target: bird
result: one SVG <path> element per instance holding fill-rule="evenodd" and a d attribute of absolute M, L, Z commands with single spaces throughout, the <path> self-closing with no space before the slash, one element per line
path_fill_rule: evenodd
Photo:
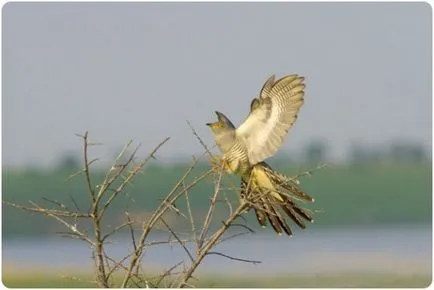
<path fill-rule="evenodd" d="M 313 198 L 303 191 L 298 185 L 298 181 L 276 171 L 271 168 L 264 160 L 274 155 L 281 146 L 288 132 L 297 119 L 300 108 L 304 102 L 304 77 L 295 74 L 291 74 L 276 80 L 274 75 L 268 78 L 262 87 L 258 96 L 251 101 L 249 115 L 237 128 L 222 112 L 215 111 L 218 121 L 206 124 L 211 130 L 217 146 L 224 155 L 215 157 L 210 160 L 214 166 L 221 165 L 224 171 L 241 177 L 241 188 L 240 192 L 241 200 L 249 202 L 249 209 L 253 208 L 259 224 L 265 228 L 269 220 L 273 230 L 281 236 L 283 232 L 292 237 L 292 231 L 283 215 L 282 211 L 301 228 L 306 228 L 305 221 L 314 222 L 310 211 L 299 206 L 295 201 L 314 202 Z"/>

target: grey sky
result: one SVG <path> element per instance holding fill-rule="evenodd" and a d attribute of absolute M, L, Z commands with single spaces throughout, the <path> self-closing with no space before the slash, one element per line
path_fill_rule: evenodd
<path fill-rule="evenodd" d="M 143 155 L 166 136 L 173 137 L 159 154 L 163 160 L 180 154 L 191 155 L 202 150 L 185 122 L 189 120 L 208 144 L 213 144 L 212 137 L 204 123 L 215 120 L 214 110 L 222 111 L 238 125 L 247 115 L 251 99 L 256 96 L 264 81 L 273 73 L 280 77 L 286 74 L 296 73 L 306 76 L 306 98 L 297 122 L 281 150 L 296 152 L 315 136 L 328 141 L 336 158 L 342 158 L 353 140 L 369 145 L 383 145 L 395 139 L 420 142 L 430 149 L 432 132 L 431 125 L 432 94 L 431 87 L 431 7 L 425 3 L 135 3 L 124 4 L 46 3 L 8 3 L 3 8 L 3 165 L 52 164 L 63 151 L 80 151 L 80 140 L 74 134 L 88 130 L 93 138 L 105 142 L 106 155 L 131 138 L 143 144 Z"/>

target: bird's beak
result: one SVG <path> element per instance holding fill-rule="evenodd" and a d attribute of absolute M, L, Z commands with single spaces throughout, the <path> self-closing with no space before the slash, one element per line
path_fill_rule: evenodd
<path fill-rule="evenodd" d="M 217 111 L 215 111 L 215 115 L 216 114 L 219 121 L 220 121 L 223 115 L 223 117 L 225 116 L 221 113 Z M 215 122 L 213 123 L 206 123 L 207 126 L 211 127 Z"/>
<path fill-rule="evenodd" d="M 223 116 L 225 116 L 223 114 L 218 111 L 215 111 L 216 116 L 217 114 L 218 119 L 219 119 Z"/>
<path fill-rule="evenodd" d="M 217 116 L 219 122 L 222 122 L 226 120 L 226 116 L 221 113 L 217 111 L 215 111 L 215 113 Z"/>

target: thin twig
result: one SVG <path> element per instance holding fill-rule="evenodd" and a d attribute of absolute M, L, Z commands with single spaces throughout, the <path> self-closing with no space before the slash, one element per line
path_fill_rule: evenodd
<path fill-rule="evenodd" d="M 230 226 L 235 219 L 243 212 L 247 204 L 240 204 L 235 211 L 233 215 L 228 217 L 221 227 L 217 230 L 203 246 L 199 252 L 196 258 L 194 263 L 185 271 L 181 277 L 180 281 L 176 287 L 184 287 L 202 261 L 206 255 Z"/>
<path fill-rule="evenodd" d="M 168 210 L 167 201 L 172 200 L 169 204 L 175 202 L 185 191 L 194 186 L 201 180 L 209 175 L 213 171 L 210 170 L 197 178 L 179 194 L 172 198 L 172 196 L 187 177 L 190 173 L 197 163 L 199 159 L 192 164 L 192 165 L 186 172 L 184 175 L 167 195 L 166 194 L 165 202 L 162 202 L 154 212 L 148 222 L 144 225 L 144 229 L 140 237 L 137 249 L 132 257 L 128 270 L 121 285 L 122 288 L 126 287 L 129 279 L 134 268 L 138 266 L 138 262 L 142 254 L 146 239 L 157 220 Z"/>
<path fill-rule="evenodd" d="M 232 260 L 235 260 L 250 263 L 257 264 L 262 263 L 261 261 L 245 259 L 233 257 L 219 252 L 207 252 L 206 255 L 210 255 L 214 254 L 215 255 L 219 255 L 228 258 Z"/>
<path fill-rule="evenodd" d="M 189 195 L 187 190 L 185 190 L 185 197 L 187 209 L 189 216 L 191 228 L 191 231 L 193 236 L 193 240 L 197 242 L 197 238 L 195 224 L 193 215 L 191 209 L 191 207 L 189 199 Z M 184 190 L 185 188 L 185 183 L 184 182 L 182 183 Z"/>
<path fill-rule="evenodd" d="M 3 201 L 3 203 L 21 210 L 32 212 L 39 213 L 47 215 L 49 214 L 58 216 L 67 217 L 87 218 L 91 217 L 90 214 L 86 213 L 82 213 L 64 210 L 62 210 L 46 209 L 38 206 L 39 207 L 28 207 L 12 203 L 13 202 Z"/>
<path fill-rule="evenodd" d="M 118 231 L 125 227 L 129 226 L 134 222 L 128 221 L 114 228 L 109 232 L 103 236 L 101 240 L 104 242 L 106 239 Z"/>
<path fill-rule="evenodd" d="M 217 179 L 215 183 L 214 193 L 212 198 L 211 201 L 208 212 L 204 221 L 204 223 L 202 227 L 202 230 L 199 237 L 199 248 L 201 248 L 203 244 L 204 240 L 209 229 L 213 214 L 217 197 L 219 192 L 220 192 L 220 186 L 222 174 L 222 170 L 218 170 L 217 173 Z"/>
<path fill-rule="evenodd" d="M 86 183 L 88 186 L 88 190 L 91 196 L 91 199 L 94 204 L 95 200 L 95 195 L 94 188 L 93 188 L 90 176 L 89 168 L 88 155 L 88 131 L 86 131 L 83 137 L 84 147 L 83 145 L 84 151 L 83 150 L 84 158 L 84 170 L 86 178 Z"/>
<path fill-rule="evenodd" d="M 160 218 L 160 220 L 166 227 L 175 238 L 178 242 L 183 248 L 184 250 L 187 254 L 192 262 L 194 262 L 194 259 L 192 255 L 188 249 L 178 236 L 166 222 L 163 218 Z"/>
<path fill-rule="evenodd" d="M 212 156 L 213 158 L 213 154 L 210 151 L 205 143 L 200 137 L 189 121 L 187 119 L 187 123 L 195 137 L 196 137 L 202 146 L 211 158 Z"/>
<path fill-rule="evenodd" d="M 130 254 L 126 256 L 119 261 L 115 261 L 115 260 L 108 256 L 106 256 L 107 260 L 111 261 L 113 264 L 112 268 L 110 270 L 107 274 L 108 279 L 118 268 L 122 268 L 125 270 L 127 269 L 122 263 L 131 256 L 130 255 Z M 140 282 L 145 283 L 148 281 L 142 279 L 140 276 L 136 275 L 134 275 Z M 136 283 L 136 282 L 132 280 L 136 287 L 140 289 L 140 285 Z"/>
<path fill-rule="evenodd" d="M 255 231 L 246 225 L 243 224 L 233 223 L 232 222 L 231 227 L 241 227 L 248 230 L 251 233 L 255 233 Z"/>
<path fill-rule="evenodd" d="M 70 198 L 73 203 L 75 208 L 77 211 L 81 211 L 77 203 L 73 197 L 72 195 L 69 195 Z"/>
<path fill-rule="evenodd" d="M 73 233 L 80 236 L 83 240 L 87 242 L 91 245 L 94 246 L 94 243 L 83 233 L 79 230 L 78 230 L 76 226 L 69 224 L 68 222 L 61 218 L 56 214 L 54 214 L 49 210 L 44 209 L 39 206 L 35 203 L 31 201 L 28 201 L 37 208 L 41 214 L 43 211 L 44 215 L 45 215 L 53 218 L 62 224 L 66 227 Z"/>
<path fill-rule="evenodd" d="M 125 212 L 126 218 L 127 216 L 127 220 L 129 223 L 129 229 L 132 243 L 135 251 L 137 250 L 137 247 L 135 237 L 134 229 L 132 225 L 134 222 L 134 220 L 132 220 L 128 212 Z"/>
<path fill-rule="evenodd" d="M 70 211 L 67 207 L 68 206 L 66 206 L 60 202 L 56 200 L 53 200 L 43 196 L 42 199 L 59 207 L 67 210 Z"/>
<path fill-rule="evenodd" d="M 169 275 L 170 275 L 170 273 L 180 265 L 185 262 L 183 261 L 181 261 L 177 263 L 168 269 L 161 275 L 160 275 L 159 279 L 156 283 L 156 287 L 160 287 L 159 286 L 163 279 Z"/>
<path fill-rule="evenodd" d="M 233 239 L 233 238 L 245 235 L 252 234 L 252 232 L 239 232 L 241 233 L 237 233 L 227 237 L 223 238 L 219 241 L 216 244 L 216 245 L 228 240 Z"/>

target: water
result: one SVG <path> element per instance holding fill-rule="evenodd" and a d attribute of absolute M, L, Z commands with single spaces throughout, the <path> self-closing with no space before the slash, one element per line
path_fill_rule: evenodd
<path fill-rule="evenodd" d="M 237 258 L 261 261 L 260 265 L 231 260 L 217 255 L 208 255 L 200 268 L 200 272 L 227 274 L 271 275 L 288 274 L 320 274 L 350 272 L 424 274 L 430 274 L 432 270 L 432 234 L 430 226 L 410 226 L 406 227 L 361 228 L 351 229 L 311 229 L 297 232 L 292 238 L 262 232 L 229 240 L 217 246 L 214 250 Z M 90 270 L 93 265 L 90 248 L 81 241 L 57 237 L 46 239 L 42 238 L 22 239 L 3 239 L 3 269 L 37 268 L 42 269 L 69 269 Z M 167 268 L 182 260 L 189 261 L 183 249 L 178 246 L 161 245 L 150 248 L 145 254 L 142 262 L 156 270 Z M 128 237 L 122 236 L 107 247 L 107 252 L 116 259 L 122 258 L 132 247 Z M 158 240 L 165 239 L 164 235 L 152 235 L 149 240 Z M 193 254 L 195 249 L 189 244 Z"/>

